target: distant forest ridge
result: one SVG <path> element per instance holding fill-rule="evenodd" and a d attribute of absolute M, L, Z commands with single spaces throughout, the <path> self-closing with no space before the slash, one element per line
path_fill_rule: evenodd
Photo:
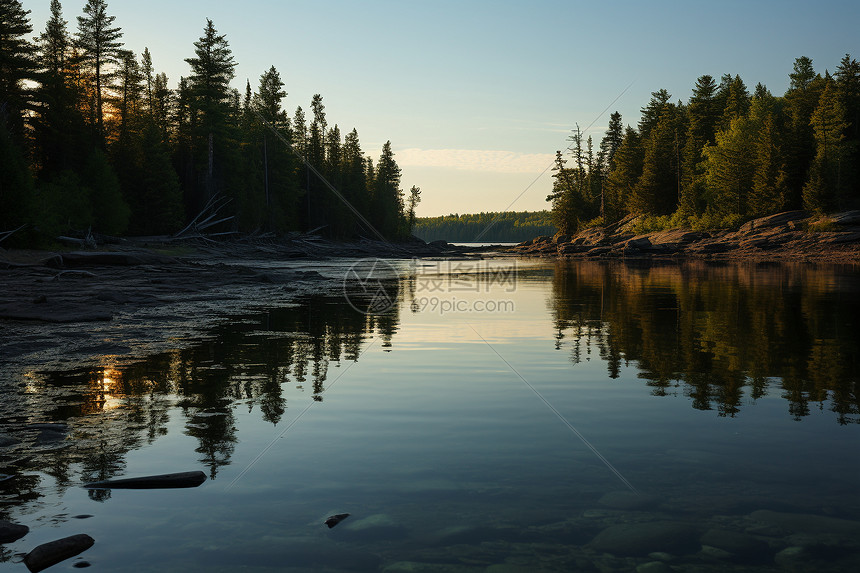
<path fill-rule="evenodd" d="M 417 218 L 412 234 L 426 241 L 443 240 L 450 242 L 521 242 L 539 235 L 553 235 L 557 230 L 551 219 L 551 213 L 547 210 L 534 212 L 527 211 L 517 212 L 492 212 L 473 214 L 452 214 L 445 216 Z"/>

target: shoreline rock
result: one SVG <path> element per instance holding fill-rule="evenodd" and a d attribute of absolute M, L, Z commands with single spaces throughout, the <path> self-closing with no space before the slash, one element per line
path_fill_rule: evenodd
<path fill-rule="evenodd" d="M 720 231 L 706 232 L 680 228 L 636 235 L 630 232 L 636 217 L 629 217 L 611 225 L 586 229 L 571 237 L 560 233 L 552 237 L 542 236 L 524 242 L 506 251 L 511 254 L 531 256 L 573 258 L 667 258 L 672 259 L 695 258 L 727 260 L 800 260 L 814 262 L 833 262 L 860 263 L 860 211 L 851 211 L 824 217 L 813 216 L 804 211 L 790 211 L 759 218 L 745 223 L 736 231 Z M 814 228 L 839 229 L 818 231 Z"/>

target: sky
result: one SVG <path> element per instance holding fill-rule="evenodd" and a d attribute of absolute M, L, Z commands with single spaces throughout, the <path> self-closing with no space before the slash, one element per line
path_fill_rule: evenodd
<path fill-rule="evenodd" d="M 567 148 L 570 131 L 578 124 L 597 148 L 613 111 L 620 111 L 624 123 L 635 126 L 651 92 L 665 88 L 677 100 L 687 101 L 699 75 L 739 74 L 751 90 L 760 81 L 776 95 L 784 94 L 795 58 L 807 55 L 819 72 L 834 70 L 845 53 L 860 59 L 860 3 L 853 1 L 619 1 L 613 2 L 473 0 L 391 1 L 176 0 L 108 1 L 108 11 L 122 30 L 125 47 L 139 54 L 148 46 L 157 72 L 166 72 L 173 87 L 190 71 L 187 63 L 209 17 L 229 42 L 237 65 L 234 86 L 243 92 L 247 79 L 255 90 L 261 74 L 274 64 L 285 84 L 284 107 L 291 116 L 298 105 L 307 111 L 313 94 L 322 94 L 329 125 L 337 124 L 343 134 L 356 127 L 365 154 L 377 158 L 384 143 L 390 139 L 406 190 L 417 184 L 422 190 L 418 216 L 488 211 L 545 209 L 552 185 L 551 168 L 556 150 Z M 50 0 L 23 0 L 37 36 L 49 16 Z M 64 0 L 63 13 L 73 33 L 86 0 Z"/>

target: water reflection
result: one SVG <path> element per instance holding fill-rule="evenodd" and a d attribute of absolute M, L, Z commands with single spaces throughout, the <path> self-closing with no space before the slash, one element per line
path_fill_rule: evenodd
<path fill-rule="evenodd" d="M 851 269 L 805 265 L 709 264 L 701 261 L 675 264 L 572 262 L 559 262 L 554 275 L 550 305 L 556 331 L 556 349 L 567 349 L 574 366 L 590 357 L 593 348 L 606 363 L 609 378 L 617 378 L 622 364 L 634 363 L 654 395 L 686 395 L 697 410 L 715 410 L 721 416 L 735 416 L 744 405 L 777 390 L 788 402 L 788 411 L 796 420 L 808 415 L 813 408 L 833 410 L 839 424 L 860 423 L 860 396 L 858 392 L 858 362 L 860 358 L 858 275 Z"/>
<path fill-rule="evenodd" d="M 33 504 L 45 490 L 41 473 L 53 478 L 59 492 L 86 482 L 105 480 L 125 474 L 127 455 L 167 435 L 172 417 L 181 416 L 182 432 L 196 441 L 195 453 L 211 479 L 217 479 L 221 467 L 229 465 L 238 440 L 236 409 L 257 410 L 262 420 L 278 425 L 289 406 L 290 397 L 306 400 L 307 393 L 321 403 L 330 369 L 358 359 L 364 342 L 375 335 L 389 346 L 398 326 L 398 309 L 380 316 L 358 314 L 344 300 L 318 297 L 304 300 L 300 305 L 242 318 L 218 327 L 193 347 L 155 355 L 120 369 L 108 366 L 99 369 L 29 375 L 19 391 L 4 393 L 3 413 L 17 412 L 19 416 L 4 415 L 0 435 L 6 442 L 0 455 L 0 510 L 0 520 L 15 506 Z M 111 490 L 87 490 L 91 500 L 110 500 Z"/>

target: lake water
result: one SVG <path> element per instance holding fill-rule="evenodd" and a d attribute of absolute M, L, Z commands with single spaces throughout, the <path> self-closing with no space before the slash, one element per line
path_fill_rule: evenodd
<path fill-rule="evenodd" d="M 3 423 L 62 422 L 70 428 L 68 438 L 58 442 L 40 433 L 33 443 L 1 449 L 0 516 L 30 526 L 30 535 L 0 548 L 0 569 L 21 571 L 20 556 L 39 543 L 84 532 L 97 541 L 90 550 L 51 569 L 61 571 L 89 564 L 92 571 L 423 571 L 499 573 L 533 571 L 860 571 L 860 392 L 860 275 L 854 267 L 556 262 L 501 260 L 392 262 L 403 277 L 386 285 L 392 308 L 373 316 L 356 311 L 360 297 L 310 297 L 297 306 L 225 322 L 193 347 L 161 354 L 122 369 L 105 369 L 30 374 L 11 399 L 21 401 L 21 417 Z M 210 477 L 199 489 L 84 491 L 83 482 L 200 469 Z M 351 514 L 331 530 L 323 524 L 328 516 Z"/>

